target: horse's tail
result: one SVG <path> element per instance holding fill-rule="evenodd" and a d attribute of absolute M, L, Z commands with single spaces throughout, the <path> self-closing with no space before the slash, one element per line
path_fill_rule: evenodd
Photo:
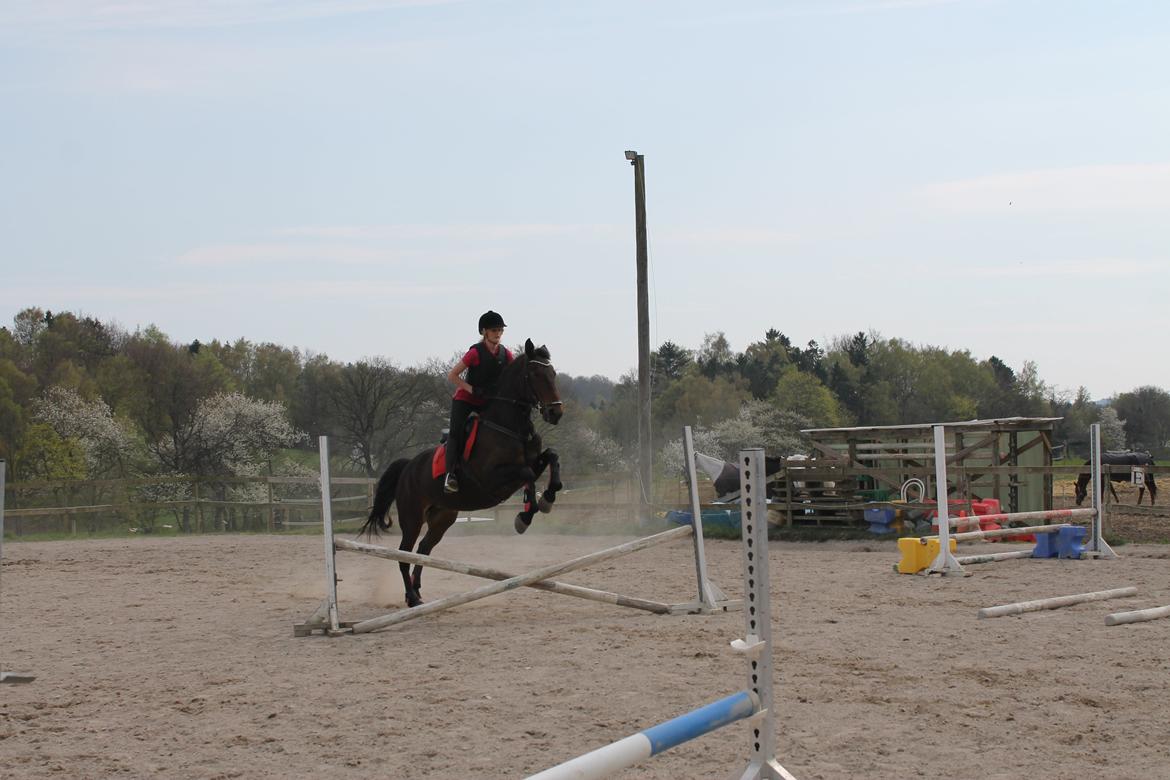
<path fill-rule="evenodd" d="M 377 537 L 381 530 L 390 530 L 389 510 L 395 499 L 396 488 L 400 477 L 409 460 L 404 458 L 395 461 L 389 466 L 378 481 L 373 506 L 366 522 L 359 531 L 358 536 L 365 535 L 370 538 Z"/>

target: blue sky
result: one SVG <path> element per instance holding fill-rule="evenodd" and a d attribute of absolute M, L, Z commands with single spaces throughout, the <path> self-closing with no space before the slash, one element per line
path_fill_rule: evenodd
<path fill-rule="evenodd" d="M 178 0 L 159 2 L 6 0 L 0 7 L 0 323 L 28 305 L 77 311 L 132 328 L 153 323 L 178 341 L 245 338 L 294 346 L 343 360 L 378 355 L 404 365 L 451 356 L 476 339 L 475 320 L 486 307 L 505 314 L 509 341 L 547 343 L 561 372 L 617 376 L 637 365 L 632 175 L 623 150 L 646 154 L 653 340 L 698 347 L 705 333 L 723 330 L 737 350 L 775 326 L 799 344 L 864 331 L 1001 358 L 1017 369 L 1030 359 L 1048 383 L 1070 391 L 1083 384 L 1098 398 L 1148 383 L 1170 389 L 1170 363 L 1159 348 L 1170 326 L 1170 4 L 1155 1 L 803 0 L 768 2 L 396 2 L 392 0 Z"/>

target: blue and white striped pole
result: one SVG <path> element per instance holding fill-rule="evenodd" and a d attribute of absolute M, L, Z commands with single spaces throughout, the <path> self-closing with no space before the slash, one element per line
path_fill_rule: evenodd
<path fill-rule="evenodd" d="M 742 691 L 613 743 L 531 776 L 526 780 L 593 780 L 607 777 L 614 773 L 683 743 L 753 715 L 759 710 L 759 699 L 753 692 Z"/>

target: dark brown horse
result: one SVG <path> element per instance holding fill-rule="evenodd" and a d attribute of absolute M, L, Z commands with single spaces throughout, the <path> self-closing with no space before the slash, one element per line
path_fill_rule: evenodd
<path fill-rule="evenodd" d="M 1156 464 L 1149 452 L 1115 451 L 1107 451 L 1102 454 L 1102 465 L 1152 466 Z M 1115 472 L 1108 475 L 1108 483 L 1103 473 L 1101 493 L 1103 497 L 1106 483 L 1115 501 L 1120 500 L 1112 484 L 1114 482 L 1126 482 L 1130 480 L 1130 474 L 1126 472 Z M 1075 501 L 1079 507 L 1087 496 L 1091 475 L 1087 473 L 1082 473 L 1078 476 L 1075 486 Z M 1146 470 L 1144 474 L 1144 486 L 1139 486 L 1138 506 L 1141 504 L 1145 489 L 1149 490 L 1152 506 L 1156 500 L 1157 488 L 1152 472 Z M 1091 465 L 1091 461 L 1086 461 L 1084 465 Z"/>
<path fill-rule="evenodd" d="M 433 476 L 432 464 L 436 447 L 391 464 L 379 480 L 372 510 L 360 533 L 372 537 L 390 528 L 389 509 L 396 501 L 402 536 L 399 550 L 412 551 L 424 524 L 428 528 L 416 552 L 428 556 L 457 518 L 459 511 L 493 508 L 523 488 L 526 503 L 513 522 L 518 533 L 526 531 L 537 509 L 547 513 L 562 486 L 557 453 L 543 448 L 532 422 L 531 413 L 537 408 L 545 421 L 556 425 L 563 411 L 556 384 L 556 375 L 546 347 L 535 348 L 529 339 L 522 354 L 504 368 L 497 385 L 479 414 L 479 427 L 474 448 L 461 470 L 459 493 L 444 493 L 442 475 Z M 421 566 L 415 566 L 412 577 L 408 563 L 399 563 L 408 607 L 421 604 Z M 538 500 L 534 483 L 546 468 L 550 468 L 547 488 Z"/>

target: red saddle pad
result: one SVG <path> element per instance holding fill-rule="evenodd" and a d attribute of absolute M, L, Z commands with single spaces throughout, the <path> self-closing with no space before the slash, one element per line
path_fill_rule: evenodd
<path fill-rule="evenodd" d="M 441 477 L 445 474 L 445 458 L 446 444 L 436 447 L 432 461 L 432 476 L 436 478 Z M 473 421 L 471 429 L 468 433 L 466 442 L 464 447 L 463 458 L 464 462 L 469 460 L 477 434 L 480 420 L 477 416 Z"/>

